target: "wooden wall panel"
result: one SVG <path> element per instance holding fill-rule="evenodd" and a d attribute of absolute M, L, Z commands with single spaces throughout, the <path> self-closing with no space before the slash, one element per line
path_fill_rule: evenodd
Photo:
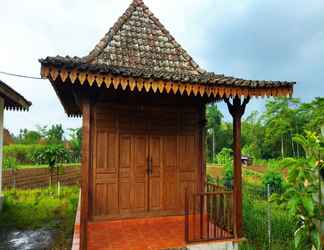
<path fill-rule="evenodd" d="M 161 178 L 162 162 L 162 137 L 160 136 L 151 136 L 149 140 L 150 142 L 149 147 L 150 153 L 149 151 L 150 162 L 152 170 L 152 171 L 149 178 L 149 210 L 160 210 L 161 208 L 162 192 L 161 194 L 162 188 Z"/>
<path fill-rule="evenodd" d="M 133 197 L 133 208 L 137 211 L 145 211 L 147 208 L 147 157 L 148 151 L 147 153 L 148 147 L 147 136 L 134 136 L 134 142 L 133 146 L 134 150 L 133 167 L 134 168 L 133 173 L 133 183 L 132 187 Z"/>
<path fill-rule="evenodd" d="M 121 135 L 119 141 L 119 196 L 119 209 L 121 210 L 125 210 L 127 211 L 131 209 L 131 192 L 132 178 L 131 174 L 132 160 L 132 151 L 131 153 L 132 140 L 131 136 L 127 135 Z"/>
<path fill-rule="evenodd" d="M 163 143 L 163 164 L 164 162 L 163 169 L 163 208 L 166 210 L 177 210 L 179 206 L 178 201 L 178 190 L 179 192 L 178 183 L 178 156 L 177 151 L 178 147 L 177 142 L 177 136 L 165 136 Z"/>

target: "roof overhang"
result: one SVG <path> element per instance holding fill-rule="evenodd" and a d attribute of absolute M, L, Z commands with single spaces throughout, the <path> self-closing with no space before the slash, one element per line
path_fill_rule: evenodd
<path fill-rule="evenodd" d="M 26 111 L 28 110 L 32 103 L 27 100 L 13 89 L 6 84 L 0 80 L 0 97 L 4 99 L 4 103 L 5 109 L 9 110 L 13 110 Z"/>
<path fill-rule="evenodd" d="M 41 67 L 41 76 L 50 80 L 63 104 L 65 98 L 68 98 L 59 87 L 55 87 L 57 82 L 66 83 L 70 83 L 72 88 L 77 85 L 82 86 L 87 85 L 91 87 L 105 87 L 114 90 L 120 89 L 127 91 L 151 92 L 159 94 L 165 93 L 168 94 L 178 94 L 188 96 L 206 97 L 212 100 L 234 97 L 260 97 L 283 96 L 288 97 L 292 95 L 295 82 L 279 81 L 265 81 L 247 80 L 213 73 L 191 74 L 180 74 L 165 72 L 157 72 L 146 70 L 108 66 L 105 64 L 91 64 L 84 62 L 80 58 L 60 57 L 49 57 L 45 59 L 40 59 Z M 71 115 L 70 111 L 65 108 L 66 112 Z"/>

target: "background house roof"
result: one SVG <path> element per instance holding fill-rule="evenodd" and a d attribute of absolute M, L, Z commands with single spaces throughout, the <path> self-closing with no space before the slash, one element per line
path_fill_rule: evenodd
<path fill-rule="evenodd" d="M 5 103 L 5 109 L 10 110 L 28 110 L 32 103 L 27 100 L 21 95 L 2 81 L 0 79 L 0 97 L 2 97 L 4 99 Z"/>

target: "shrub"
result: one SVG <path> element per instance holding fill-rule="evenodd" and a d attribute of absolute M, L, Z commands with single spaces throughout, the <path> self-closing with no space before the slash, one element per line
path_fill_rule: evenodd
<path fill-rule="evenodd" d="M 271 170 L 268 170 L 264 175 L 262 179 L 262 182 L 265 187 L 267 187 L 267 185 L 270 185 L 271 190 L 278 191 L 276 192 L 281 192 L 283 188 L 283 184 L 284 180 L 282 175 L 280 172 L 276 172 Z"/>
<path fill-rule="evenodd" d="M 41 150 L 45 147 L 44 145 L 34 144 L 30 145 L 18 144 L 11 144 L 13 145 L 8 145 L 4 146 L 3 152 L 4 156 L 4 160 L 7 158 L 11 157 L 16 159 L 17 164 L 30 164 L 35 163 L 34 160 L 34 154 Z"/>
<path fill-rule="evenodd" d="M 25 230 L 29 230 L 43 228 L 53 229 L 58 227 L 60 228 L 67 227 L 71 234 L 73 229 L 74 216 L 77 205 L 79 190 L 77 187 L 64 187 L 59 198 L 52 195 L 54 190 L 50 189 L 17 190 L 12 190 L 5 192 L 5 198 L 3 211 L 0 215 L 0 228 L 13 228 Z"/>
<path fill-rule="evenodd" d="M 6 169 L 14 171 L 16 170 L 17 164 L 16 158 L 12 157 L 8 156 L 10 157 L 6 157 L 3 162 L 4 169 Z"/>
<path fill-rule="evenodd" d="M 219 164 L 223 164 L 224 166 L 224 179 L 223 177 L 224 185 L 229 188 L 233 187 L 232 186 L 233 178 L 233 163 L 232 150 L 228 148 L 223 148 L 216 156 L 216 163 Z"/>

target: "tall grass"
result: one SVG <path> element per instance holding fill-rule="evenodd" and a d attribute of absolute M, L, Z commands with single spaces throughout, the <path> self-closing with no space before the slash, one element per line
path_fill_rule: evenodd
<path fill-rule="evenodd" d="M 271 217 L 268 214 L 269 204 L 265 197 L 266 192 L 256 190 L 256 192 L 244 189 L 245 192 L 243 206 L 244 231 L 248 242 L 241 246 L 241 250 L 293 250 L 293 239 L 294 225 L 292 221 L 290 221 L 285 210 L 274 204 L 270 204 Z M 271 228 L 271 248 L 269 248 L 268 227 L 268 220 L 270 220 Z"/>

